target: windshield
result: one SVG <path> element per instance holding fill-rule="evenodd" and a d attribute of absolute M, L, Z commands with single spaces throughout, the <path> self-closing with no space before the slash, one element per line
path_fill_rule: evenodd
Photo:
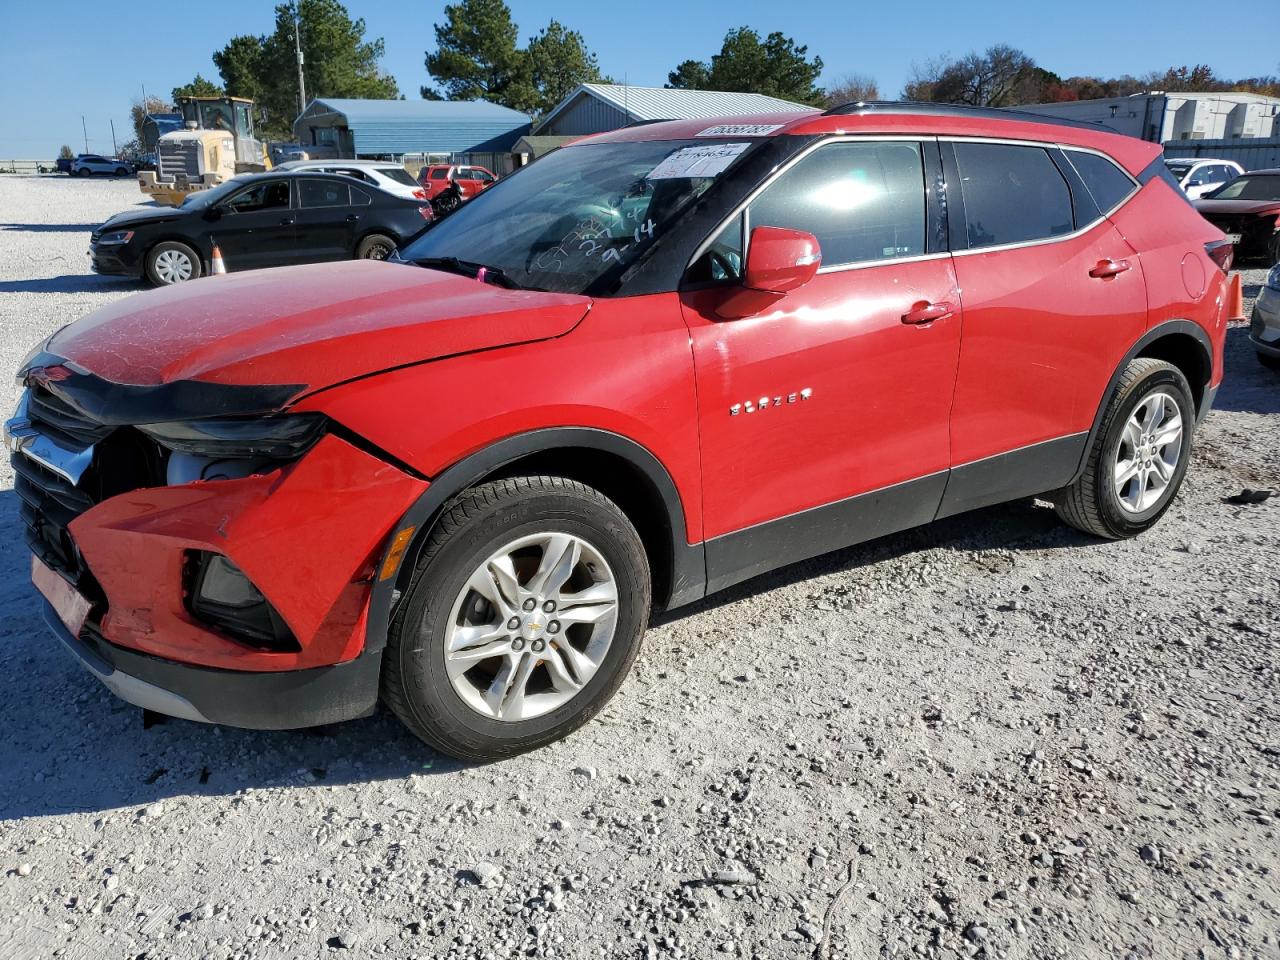
<path fill-rule="evenodd" d="M 1236 200 L 1280 200 L 1280 175 L 1254 176 L 1245 175 L 1234 180 L 1208 195 L 1209 199 Z"/>
<path fill-rule="evenodd" d="M 513 285 L 570 293 L 583 293 L 608 274 L 615 275 L 633 262 L 753 144 L 701 139 L 590 144 L 555 151 L 484 191 L 422 234 L 399 254 L 406 261 L 452 258 L 500 270 Z"/>
<path fill-rule="evenodd" d="M 1188 163 L 1171 162 L 1167 160 L 1164 162 L 1172 174 L 1179 180 L 1183 179 L 1191 168 L 1192 165 Z"/>
<path fill-rule="evenodd" d="M 222 183 L 210 189 L 193 192 L 186 195 L 181 206 L 187 208 L 198 208 L 205 207 L 224 198 L 237 189 L 243 186 L 245 182 L 245 178 L 236 177 Z"/>

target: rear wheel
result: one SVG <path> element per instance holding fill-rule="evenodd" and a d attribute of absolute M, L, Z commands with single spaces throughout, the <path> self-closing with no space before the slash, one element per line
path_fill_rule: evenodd
<path fill-rule="evenodd" d="M 83 177 L 87 177 L 91 175 L 91 171 L 85 167 L 81 167 L 76 171 L 76 175 Z"/>
<path fill-rule="evenodd" d="M 155 286 L 170 285 L 197 278 L 201 275 L 202 270 L 200 258 L 193 249 L 185 244 L 174 241 L 168 241 L 156 245 L 148 252 L 145 262 L 146 278 Z"/>
<path fill-rule="evenodd" d="M 1112 397 L 1080 478 L 1056 496 L 1056 512 L 1070 525 L 1097 536 L 1114 539 L 1132 537 L 1154 525 L 1173 500 L 1187 470 L 1196 412 L 1187 380 L 1173 364 L 1151 358 L 1137 358 L 1127 365 Z"/>
<path fill-rule="evenodd" d="M 365 238 L 357 247 L 356 258 L 363 259 L 386 260 L 396 248 L 396 242 L 388 236 L 375 234 Z"/>
<path fill-rule="evenodd" d="M 124 167 L 117 167 L 115 171 L 115 176 L 123 176 L 128 175 L 129 171 Z"/>
<path fill-rule="evenodd" d="M 650 607 L 650 577 L 644 550 L 634 527 L 614 503 L 595 490 L 563 478 L 536 475 L 487 483 L 457 497 L 435 525 L 391 631 L 383 663 L 382 696 L 411 732 L 435 748 L 466 760 L 493 760 L 530 750 L 564 737 L 596 714 L 619 687 L 637 654 Z"/>

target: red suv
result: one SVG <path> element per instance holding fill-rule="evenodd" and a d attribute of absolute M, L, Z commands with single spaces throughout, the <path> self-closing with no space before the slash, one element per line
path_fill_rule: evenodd
<path fill-rule="evenodd" d="M 461 201 L 470 199 L 497 181 L 497 177 L 487 169 L 477 166 L 440 164 L 423 167 L 419 172 L 418 181 L 425 191 L 428 199 L 435 200 L 451 187 L 455 187 Z"/>
<path fill-rule="evenodd" d="M 282 729 L 367 715 L 381 697 L 419 738 L 461 758 L 498 758 L 560 738 L 596 713 L 623 681 L 653 610 L 675 608 L 775 567 L 991 503 L 1035 495 L 1053 498 L 1064 521 L 1099 537 L 1134 537 L 1168 510 L 1189 464 L 1192 436 L 1220 384 L 1225 323 L 1242 309 L 1222 234 L 1198 215 L 1170 177 L 1156 144 L 1016 113 L 914 105 L 857 105 L 817 114 L 666 122 L 594 136 L 539 159 L 424 231 L 389 262 L 359 261 L 212 277 L 119 301 L 54 334 L 21 365 L 27 390 L 6 431 L 47 622 L 86 667 L 127 701 L 184 718 Z"/>

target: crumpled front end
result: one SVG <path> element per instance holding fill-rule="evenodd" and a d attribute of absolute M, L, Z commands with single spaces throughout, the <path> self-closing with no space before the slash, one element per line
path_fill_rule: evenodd
<path fill-rule="evenodd" d="M 394 524 L 426 487 L 426 481 L 386 462 L 318 415 L 237 417 L 183 422 L 119 424 L 89 414 L 59 393 L 59 367 L 38 369 L 15 416 L 6 426 L 25 532 L 33 553 L 33 578 L 54 615 L 52 624 L 82 662 L 125 699 L 181 716 L 251 726 L 294 727 L 368 713 L 376 700 L 379 651 L 366 651 L 364 626 L 375 569 Z M 353 692 L 336 675 L 345 664 L 363 687 Z M 309 707 L 327 695 L 329 707 L 316 712 Z"/>

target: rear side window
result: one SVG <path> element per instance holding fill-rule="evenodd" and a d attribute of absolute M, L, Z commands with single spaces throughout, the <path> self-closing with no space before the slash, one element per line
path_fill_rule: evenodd
<path fill-rule="evenodd" d="M 359 187 L 351 186 L 349 190 L 351 198 L 351 204 L 356 206 L 367 205 L 371 205 L 371 198 L 369 194 Z"/>
<path fill-rule="evenodd" d="M 321 180 L 299 180 L 299 194 L 301 207 L 305 209 L 340 206 L 346 206 L 350 204 L 350 197 L 347 185 L 333 181 Z"/>
<path fill-rule="evenodd" d="M 1132 179 L 1111 161 L 1101 155 L 1074 150 L 1065 150 L 1066 155 L 1091 194 L 1100 211 L 1107 212 L 1113 210 L 1135 190 L 1136 186 Z"/>
<path fill-rule="evenodd" d="M 447 168 L 435 168 L 430 171 L 430 179 L 435 180 L 442 180 L 447 178 L 448 172 Z"/>
<path fill-rule="evenodd" d="M 798 162 L 752 202 L 748 210 L 748 227 L 775 226 L 813 233 L 820 245 L 823 266 L 835 266 L 925 254 L 926 229 L 924 170 L 920 144 L 913 142 L 853 142 L 824 145 Z"/>
<path fill-rule="evenodd" d="M 1071 197 L 1067 183 L 1044 149 L 1033 146 L 956 142 L 954 148 L 963 194 L 969 249 L 1040 240 L 1070 233 L 1074 230 Z"/>

